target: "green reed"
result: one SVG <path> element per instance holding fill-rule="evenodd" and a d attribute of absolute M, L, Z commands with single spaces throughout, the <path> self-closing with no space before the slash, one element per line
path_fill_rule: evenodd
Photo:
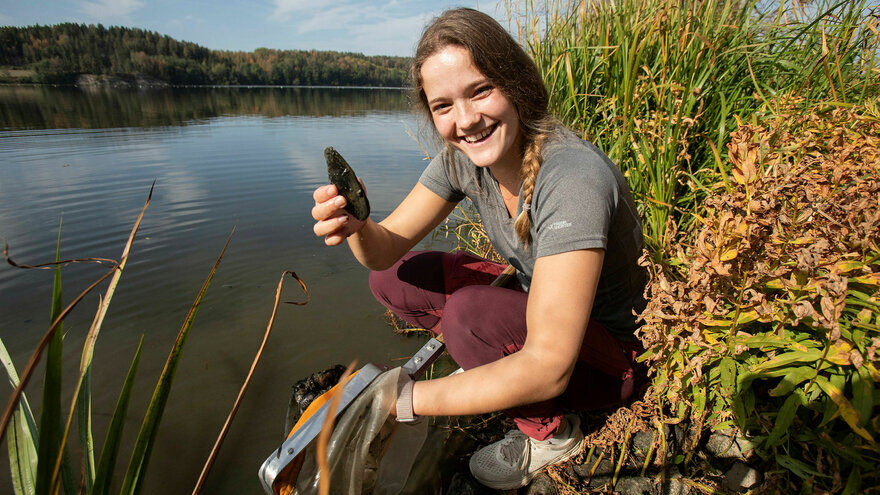
<path fill-rule="evenodd" d="M 624 172 L 640 205 L 648 245 L 655 254 L 665 244 L 667 219 L 691 220 L 680 213 L 694 211 L 726 173 L 721 157 L 730 132 L 764 103 L 772 104 L 780 95 L 798 95 L 806 107 L 822 102 L 844 106 L 876 95 L 878 40 L 878 9 L 869 10 L 864 0 L 820 1 L 795 9 L 785 3 L 762 13 L 755 1 L 711 0 L 704 1 L 674 0 L 551 1 L 540 5 L 530 0 L 508 1 L 510 23 L 532 54 L 550 91 L 552 111 L 568 125 L 605 150 Z"/>
<path fill-rule="evenodd" d="M 0 338 L 0 361 L 14 390 L 5 410 L 0 428 L 0 439 L 5 434 L 7 438 L 13 492 L 17 495 L 36 495 L 86 493 L 92 495 L 111 493 L 117 460 L 123 446 L 123 430 L 128 420 L 127 411 L 134 392 L 134 380 L 140 359 L 143 342 L 142 337 L 127 374 L 107 431 L 98 461 L 95 461 L 95 442 L 92 432 L 91 399 L 91 369 L 95 348 L 106 314 L 124 270 L 137 232 L 152 195 L 152 187 L 149 196 L 134 224 L 119 260 L 88 258 L 60 261 L 60 229 L 55 262 L 36 265 L 20 265 L 11 260 L 5 250 L 6 261 L 15 267 L 29 269 L 54 268 L 50 326 L 20 375 Z M 199 307 L 229 244 L 228 239 L 184 320 L 158 381 L 140 430 L 134 442 L 131 455 L 119 493 L 131 495 L 141 493 L 145 474 L 184 345 Z M 98 302 L 97 311 L 84 342 L 78 372 L 74 376 L 73 400 L 65 412 L 62 402 L 63 378 L 62 374 L 63 320 L 73 311 L 86 295 L 108 279 L 108 286 Z M 73 263 L 96 263 L 103 264 L 108 271 L 64 307 L 62 303 L 61 267 Z M 38 424 L 23 390 L 44 354 L 46 363 L 41 392 L 42 397 Z M 68 452 L 68 444 L 75 417 L 80 441 L 76 450 L 82 453 L 79 462 L 80 480 L 75 479 L 74 465 Z"/>

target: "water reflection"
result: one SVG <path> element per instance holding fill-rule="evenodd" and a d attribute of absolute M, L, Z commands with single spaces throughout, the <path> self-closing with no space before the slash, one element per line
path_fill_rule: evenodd
<path fill-rule="evenodd" d="M 63 216 L 62 257 L 88 256 L 117 258 L 154 179 L 157 185 L 97 345 L 93 373 L 95 432 L 105 432 L 124 376 L 142 334 L 145 342 L 126 433 L 133 436 L 182 320 L 233 225 L 237 231 L 197 317 L 170 396 L 145 483 L 144 493 L 187 493 L 191 490 L 263 337 L 280 272 L 291 268 L 306 281 L 313 299 L 308 306 L 280 308 L 272 337 L 204 492 L 215 494 L 260 493 L 256 470 L 280 441 L 291 384 L 317 370 L 357 358 L 360 363 L 397 364 L 421 345 L 421 341 L 394 336 L 382 318 L 383 310 L 369 291 L 366 272 L 345 248 L 328 249 L 312 232 L 311 191 L 327 180 L 322 148 L 332 145 L 342 153 L 368 184 L 375 220 L 383 218 L 405 197 L 426 164 L 421 146 L 408 135 L 420 127 L 406 105 L 405 91 L 291 88 L 177 88 L 160 92 L 101 92 L 89 95 L 71 88 L 0 87 L 0 208 L 0 237 L 9 242 L 11 257 L 25 264 L 54 259 L 59 220 Z M 20 370 L 47 326 L 52 271 L 20 271 L 2 263 L 0 273 L 0 334 Z M 84 301 L 65 322 L 65 378 L 77 371 L 80 351 L 98 296 Z M 73 265 L 63 271 L 65 298 L 72 298 L 95 279 L 95 267 Z M 0 449 L 0 494 L 10 486 L 7 449 Z M 32 380 L 28 394 L 37 398 L 40 380 Z M 289 299 L 300 297 L 291 286 Z"/>
<path fill-rule="evenodd" d="M 360 116 L 380 112 L 400 112 L 409 110 L 406 91 L 397 89 L 277 87 L 247 88 L 243 87 L 185 88 L 144 91 L 99 90 L 86 92 L 76 88 L 58 88 L 42 86 L 0 86 L 0 129 L 45 129 L 146 127 L 186 125 L 222 116 L 235 115 L 257 115 L 265 117 L 298 116 Z"/>

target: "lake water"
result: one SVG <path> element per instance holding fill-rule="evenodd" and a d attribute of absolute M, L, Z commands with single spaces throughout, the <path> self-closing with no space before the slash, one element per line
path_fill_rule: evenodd
<path fill-rule="evenodd" d="M 428 161 L 417 139 L 421 126 L 410 110 L 403 90 L 292 88 L 207 88 L 138 92 L 82 92 L 73 88 L 0 86 L 0 236 L 8 243 L 10 258 L 29 265 L 53 260 L 61 220 L 61 258 L 99 257 L 117 259 L 154 180 L 155 189 L 98 342 L 92 371 L 96 442 L 101 445 L 122 381 L 142 335 L 144 348 L 125 435 L 130 447 L 170 348 L 191 304 L 233 227 L 232 241 L 189 335 L 149 467 L 146 493 L 190 493 L 264 335 L 279 278 L 284 270 L 294 270 L 307 284 L 313 300 L 305 306 L 282 305 L 267 348 L 205 488 L 205 493 L 262 493 L 256 471 L 281 440 L 291 384 L 315 371 L 351 361 L 401 364 L 425 339 L 393 335 L 367 286 L 367 273 L 344 247 L 328 248 L 312 234 L 311 191 L 327 181 L 323 149 L 333 145 L 352 165 L 367 185 L 375 220 L 383 219 L 411 188 Z M 48 326 L 52 271 L 22 270 L 3 264 L 0 268 L 0 334 L 20 371 Z M 98 302 L 94 293 L 65 322 L 65 375 L 69 384 L 78 366 L 83 340 Z M 105 271 L 96 265 L 72 265 L 63 270 L 65 304 Z M 6 447 L 0 449 L 0 492 L 10 491 Z M 38 410 L 40 372 L 27 388 L 32 405 Z M 302 299 L 296 282 L 287 281 L 286 299 Z M 124 470 L 130 452 L 122 451 L 118 462 Z M 6 403 L 10 387 L 0 394 Z"/>

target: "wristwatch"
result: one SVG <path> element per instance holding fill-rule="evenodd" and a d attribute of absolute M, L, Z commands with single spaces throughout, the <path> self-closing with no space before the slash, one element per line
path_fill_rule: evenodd
<path fill-rule="evenodd" d="M 413 394 L 414 380 L 408 380 L 403 384 L 398 393 L 396 404 L 396 411 L 397 421 L 403 423 L 413 423 L 418 419 L 413 412 Z"/>

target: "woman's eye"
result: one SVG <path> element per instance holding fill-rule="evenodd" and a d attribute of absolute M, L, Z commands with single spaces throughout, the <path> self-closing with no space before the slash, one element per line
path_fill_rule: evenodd
<path fill-rule="evenodd" d="M 432 112 L 439 112 L 449 107 L 449 104 L 443 103 L 439 103 L 441 104 L 437 104 L 432 107 Z"/>
<path fill-rule="evenodd" d="M 476 91 L 476 94 L 483 94 L 488 92 L 492 90 L 494 86 L 488 85 L 487 85 L 479 87 Z"/>

